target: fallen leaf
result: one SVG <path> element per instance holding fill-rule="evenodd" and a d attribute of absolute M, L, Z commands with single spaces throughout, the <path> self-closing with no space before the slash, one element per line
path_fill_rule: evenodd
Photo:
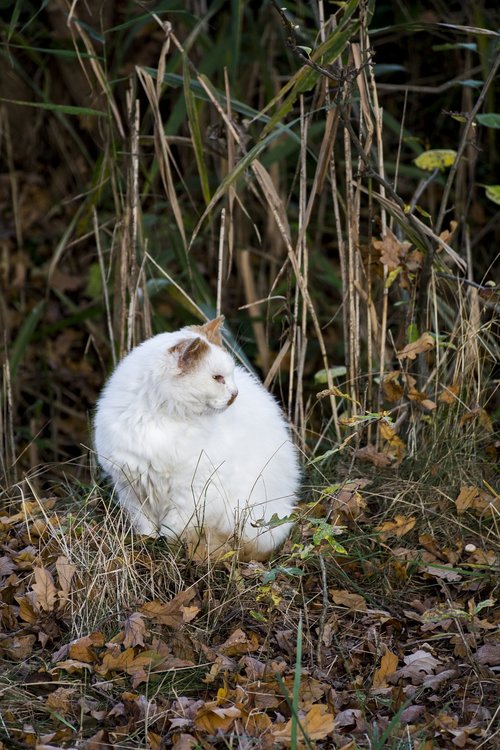
<path fill-rule="evenodd" d="M 35 593 L 34 606 L 45 611 L 53 611 L 56 602 L 58 598 L 56 589 L 52 575 L 46 568 L 36 567 L 34 569 L 35 584 L 32 584 L 32 589 Z"/>
<path fill-rule="evenodd" d="M 103 647 L 105 642 L 104 634 L 99 632 L 95 632 L 73 641 L 69 644 L 68 655 L 71 659 L 81 662 L 92 663 L 98 660 L 98 656 L 96 650 L 94 649 Z"/>
<path fill-rule="evenodd" d="M 334 730 L 335 726 L 334 716 L 331 710 L 327 705 L 321 704 L 314 704 L 307 713 L 300 721 L 305 733 L 310 740 L 323 740 Z M 285 726 L 279 726 L 273 729 L 273 736 L 274 740 L 291 742 L 292 722 L 291 718 Z M 301 736 L 300 729 L 297 735 Z"/>
<path fill-rule="evenodd" d="M 443 684 L 452 679 L 455 679 L 459 674 L 457 670 L 453 669 L 449 669 L 439 673 L 435 675 L 429 675 L 425 677 L 421 686 L 435 690 Z"/>
<path fill-rule="evenodd" d="M 191 587 L 175 596 L 170 602 L 163 603 L 157 600 L 145 603 L 139 610 L 146 617 L 152 619 L 159 624 L 166 625 L 174 629 L 180 629 L 184 623 L 193 619 L 199 611 L 198 607 L 196 612 L 192 606 L 185 613 L 185 608 L 189 605 L 196 596 L 195 588 Z"/>
<path fill-rule="evenodd" d="M 362 595 L 343 590 L 330 589 L 329 592 L 335 604 L 346 606 L 351 610 L 356 611 L 365 611 L 367 608 L 366 600 Z"/>
<path fill-rule="evenodd" d="M 397 462 L 400 463 L 404 457 L 406 449 L 405 444 L 397 434 L 393 427 L 383 420 L 380 424 L 380 433 L 383 439 L 387 442 L 387 446 L 384 446 L 384 450 L 390 455 L 392 455 Z"/>
<path fill-rule="evenodd" d="M 35 635 L 30 634 L 28 635 L 21 635 L 7 638 L 0 640 L 0 649 L 3 649 L 14 661 L 23 661 L 31 655 L 36 638 Z"/>
<path fill-rule="evenodd" d="M 497 499 L 477 487 L 471 486 L 462 486 L 459 494 L 455 502 L 457 507 L 457 511 L 460 515 L 468 510 L 475 510 L 481 513 L 486 512 L 491 515 L 493 508 L 500 509 L 500 504 Z"/>
<path fill-rule="evenodd" d="M 60 607 L 63 607 L 68 599 L 71 581 L 76 571 L 76 567 L 70 562 L 66 556 L 62 555 L 58 557 L 55 564 L 58 576 L 59 590 L 58 594 L 60 599 Z"/>
<path fill-rule="evenodd" d="M 220 732 L 228 732 L 234 723 L 235 719 L 241 717 L 241 710 L 235 706 L 231 706 L 226 708 L 218 707 L 213 703 L 208 703 L 201 707 L 197 714 L 194 722 L 197 729 L 212 734 L 216 734 Z"/>
<path fill-rule="evenodd" d="M 194 750 L 194 748 L 199 747 L 198 740 L 192 736 L 187 734 L 181 733 L 177 738 L 172 746 L 172 750 Z"/>
<path fill-rule="evenodd" d="M 490 666 L 496 666 L 500 665 L 500 643 L 487 643 L 478 649 L 475 654 L 476 661 L 480 664 Z"/>
<path fill-rule="evenodd" d="M 375 672 L 373 679 L 372 687 L 373 689 L 387 687 L 387 677 L 395 673 L 398 663 L 398 656 L 387 649 L 382 657 L 379 668 Z"/>
<path fill-rule="evenodd" d="M 347 482 L 341 486 L 334 486 L 325 488 L 322 497 L 326 499 L 331 512 L 331 521 L 333 525 L 341 525 L 343 520 L 347 519 L 352 520 L 357 519 L 361 520 L 363 513 L 366 508 L 366 503 L 362 495 L 359 490 L 364 488 L 369 483 L 368 479 L 361 478 Z"/>
<path fill-rule="evenodd" d="M 401 350 L 396 353 L 398 359 L 403 359 L 407 358 L 412 360 L 416 359 L 417 355 L 427 352 L 435 347 L 435 338 L 428 332 L 424 332 L 417 340 L 408 344 Z"/>
<path fill-rule="evenodd" d="M 4 554 L 0 559 L 0 577 L 9 576 L 17 567 L 12 558 Z"/>
<path fill-rule="evenodd" d="M 402 725 L 413 724 L 424 714 L 426 710 L 425 706 L 421 705 L 415 705 L 409 706 L 403 710 L 399 718 Z"/>
<path fill-rule="evenodd" d="M 246 654 L 259 648 L 259 643 L 256 636 L 253 632 L 249 639 L 246 633 L 240 629 L 236 629 L 224 643 L 217 647 L 217 652 L 226 656 L 233 656 L 241 654 Z"/>
<path fill-rule="evenodd" d="M 164 746 L 162 740 L 162 736 L 152 731 L 147 731 L 147 739 L 149 746 L 150 750 L 163 750 Z"/>
<path fill-rule="evenodd" d="M 360 449 L 356 450 L 355 458 L 362 461 L 366 461 L 379 468 L 389 468 L 393 465 L 391 459 L 387 454 L 380 452 L 372 445 L 367 445 Z"/>
<path fill-rule="evenodd" d="M 144 646 L 144 638 L 146 631 L 143 615 L 137 612 L 132 614 L 125 620 L 124 627 L 125 636 L 123 642 L 123 646 L 127 648 L 135 646 Z"/>
<path fill-rule="evenodd" d="M 449 582 L 456 582 L 462 580 L 462 576 L 452 568 L 452 565 L 444 564 L 441 566 L 430 565 L 422 568 L 425 573 L 439 579 L 445 580 Z"/>
<path fill-rule="evenodd" d="M 396 515 L 393 521 L 388 521 L 377 527 L 376 530 L 380 532 L 380 538 L 385 541 L 392 536 L 401 537 L 405 535 L 414 528 L 416 521 L 416 516 L 407 517 L 402 515 Z"/>
<path fill-rule="evenodd" d="M 393 682 L 401 678 L 410 678 L 413 685 L 421 685 L 425 679 L 427 675 L 435 673 L 436 667 L 440 665 L 440 661 L 434 657 L 427 651 L 420 649 L 413 653 L 404 657 L 405 666 L 398 670 L 394 675 Z"/>
<path fill-rule="evenodd" d="M 79 692 L 74 688 L 70 688 L 60 687 L 48 695 L 46 703 L 49 708 L 63 715 L 67 714 L 72 709 L 72 700 Z"/>

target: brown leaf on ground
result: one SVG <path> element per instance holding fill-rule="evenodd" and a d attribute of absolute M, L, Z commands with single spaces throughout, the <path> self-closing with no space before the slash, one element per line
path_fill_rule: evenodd
<path fill-rule="evenodd" d="M 500 643 L 487 643 L 480 647 L 475 654 L 476 661 L 481 665 L 494 666 L 500 666 Z"/>
<path fill-rule="evenodd" d="M 413 653 L 404 657 L 403 660 L 406 666 L 401 668 L 394 674 L 392 682 L 402 678 L 410 678 L 413 685 L 421 685 L 424 681 L 427 675 L 434 674 L 436 669 L 440 665 L 440 661 L 434 657 L 427 651 L 420 649 Z"/>
<path fill-rule="evenodd" d="M 256 636 L 253 632 L 249 638 L 243 630 L 237 628 L 224 643 L 217 647 L 217 652 L 223 655 L 230 657 L 241 654 L 246 654 L 250 652 L 255 651 L 259 648 L 259 643 Z"/>
<path fill-rule="evenodd" d="M 450 582 L 456 582 L 462 580 L 462 576 L 452 568 L 452 566 L 448 564 L 444 564 L 441 566 L 437 566 L 431 565 L 423 567 L 422 570 L 427 574 L 436 578 Z"/>
<path fill-rule="evenodd" d="M 387 454 L 380 452 L 372 445 L 368 445 L 356 450 L 355 458 L 362 461 L 366 461 L 378 468 L 390 468 L 393 464 L 390 458 Z"/>
<path fill-rule="evenodd" d="M 394 520 L 385 522 L 375 529 L 380 532 L 380 538 L 385 541 L 392 536 L 401 537 L 405 535 L 414 528 L 416 521 L 416 516 L 407 517 L 399 514 L 394 517 Z"/>
<path fill-rule="evenodd" d="M 372 689 L 387 687 L 387 677 L 391 675 L 396 671 L 398 663 L 398 656 L 387 649 L 382 657 L 379 668 L 375 671 L 372 684 Z"/>
<path fill-rule="evenodd" d="M 329 509 L 332 511 L 331 518 L 332 525 L 336 525 L 346 520 L 361 519 L 366 508 L 366 503 L 359 490 L 365 487 L 369 483 L 368 479 L 361 478 L 347 482 L 340 488 L 328 488 L 325 491 Z"/>
<path fill-rule="evenodd" d="M 72 707 L 72 702 L 78 694 L 78 690 L 72 687 L 68 688 L 60 687 L 48 695 L 46 703 L 49 708 L 63 715 L 67 714 Z"/>
<path fill-rule="evenodd" d="M 321 704 L 314 704 L 304 717 L 300 717 L 300 722 L 309 740 L 323 740 L 334 731 L 335 723 L 332 711 L 327 705 Z M 290 719 L 284 727 L 279 725 L 273 728 L 273 737 L 275 741 L 287 742 L 291 742 L 292 720 Z M 299 728 L 298 733 L 298 737 L 303 736 Z"/>
<path fill-rule="evenodd" d="M 56 561 L 56 568 L 58 576 L 59 589 L 60 589 L 58 593 L 60 601 L 60 607 L 64 607 L 69 595 L 71 582 L 77 568 L 70 562 L 66 556 L 60 555 Z"/>
<path fill-rule="evenodd" d="M 497 499 L 480 489 L 474 486 L 462 486 L 459 494 L 455 502 L 458 514 L 462 514 L 468 510 L 475 510 L 481 513 L 486 512 L 488 515 L 492 513 L 494 509 L 500 509 L 500 503 Z"/>
<path fill-rule="evenodd" d="M 92 663 L 98 660 L 97 652 L 94 649 L 104 647 L 105 639 L 104 634 L 99 632 L 95 632 L 74 641 L 69 644 L 68 655 L 71 659 L 81 662 Z"/>
<path fill-rule="evenodd" d="M 190 735 L 184 733 L 180 733 L 176 738 L 172 746 L 172 750 L 194 750 L 194 748 L 199 747 L 199 743 L 197 739 Z"/>
<path fill-rule="evenodd" d="M 16 565 L 10 556 L 4 555 L 0 557 L 0 577 L 8 576 L 16 569 Z"/>
<path fill-rule="evenodd" d="M 124 635 L 123 646 L 127 648 L 135 646 L 144 646 L 144 638 L 146 631 L 146 627 L 143 619 L 143 615 L 137 612 L 135 612 L 126 619 L 124 625 Z"/>
<path fill-rule="evenodd" d="M 399 360 L 408 358 L 412 360 L 416 359 L 417 355 L 427 352 L 435 347 L 435 338 L 428 332 L 424 332 L 417 340 L 408 344 L 401 350 L 396 353 Z"/>
<path fill-rule="evenodd" d="M 346 606 L 351 610 L 359 611 L 363 611 L 367 609 L 367 606 L 365 598 L 359 594 L 352 593 L 346 590 L 342 590 L 330 589 L 329 592 L 335 604 Z"/>
<path fill-rule="evenodd" d="M 48 612 L 53 610 L 58 599 L 57 592 L 52 575 L 46 568 L 34 567 L 35 584 L 32 584 L 32 589 L 35 594 L 34 603 L 35 607 Z"/>
<path fill-rule="evenodd" d="M 39 619 L 39 613 L 35 611 L 35 610 L 28 596 L 24 596 L 22 597 L 16 596 L 16 600 L 19 605 L 19 615 L 23 621 L 28 623 L 33 624 Z M 34 597 L 30 595 L 32 600 Z"/>
<path fill-rule="evenodd" d="M 31 655 L 36 638 L 36 636 L 30 634 L 28 635 L 21 635 L 7 638 L 0 640 L 0 649 L 3 649 L 9 657 L 16 661 L 21 661 L 26 659 Z"/>
<path fill-rule="evenodd" d="M 163 603 L 157 600 L 147 602 L 140 608 L 140 612 L 146 617 L 152 619 L 159 624 L 166 625 L 174 629 L 180 629 L 186 622 L 190 622 L 199 613 L 199 607 L 189 606 L 196 595 L 195 588 L 191 587 L 180 593 L 167 603 Z"/>
<path fill-rule="evenodd" d="M 480 407 L 478 407 L 463 414 L 460 420 L 460 425 L 463 426 L 470 422 L 476 422 L 480 425 L 489 433 L 493 433 L 494 430 L 492 422 L 490 417 L 486 411 Z"/>
<path fill-rule="evenodd" d="M 241 717 L 241 710 L 235 706 L 230 706 L 226 708 L 219 707 L 216 702 L 206 703 L 206 704 L 199 709 L 194 722 L 197 729 L 208 733 L 214 735 L 220 732 L 228 732 L 234 724 L 236 718 Z"/>

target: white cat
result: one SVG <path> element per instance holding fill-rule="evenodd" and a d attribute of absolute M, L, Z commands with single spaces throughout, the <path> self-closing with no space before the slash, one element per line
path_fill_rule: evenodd
<path fill-rule="evenodd" d="M 202 326 L 187 327 L 175 332 L 156 335 L 132 350 L 119 364 L 103 390 L 97 405 L 94 441 L 99 463 L 114 482 L 120 503 L 126 509 L 137 532 L 147 535 L 186 539 L 193 546 L 199 539 L 210 555 L 217 557 L 238 544 L 242 559 L 264 559 L 287 537 L 291 524 L 287 523 L 270 528 L 264 525 L 275 514 L 280 518 L 289 516 L 294 507 L 300 480 L 298 453 L 291 440 L 285 421 L 275 400 L 249 372 L 237 365 L 222 346 L 220 327 L 223 320 L 222 316 Z"/>

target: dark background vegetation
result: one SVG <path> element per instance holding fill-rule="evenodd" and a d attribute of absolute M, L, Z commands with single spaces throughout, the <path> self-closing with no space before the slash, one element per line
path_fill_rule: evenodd
<path fill-rule="evenodd" d="M 119 244 L 130 241 L 126 203 L 130 200 L 130 114 L 126 99 L 132 93 L 139 103 L 139 168 L 140 226 L 135 250 L 140 258 L 146 250 L 209 315 L 215 310 L 219 205 L 187 254 L 160 177 L 152 140 L 152 111 L 134 66 L 156 69 L 166 35 L 150 12 L 168 17 L 181 41 L 197 32 L 188 52 L 191 63 L 223 92 L 225 66 L 232 97 L 259 111 L 301 65 L 288 48 L 281 20 L 271 3 L 78 3 L 77 15 L 106 77 L 109 97 L 92 69 L 88 48 L 66 21 L 68 9 L 63 2 L 37 3 L 21 2 L 3 7 L 2 96 L 2 347 L 11 364 L 12 411 L 5 416 L 14 425 L 14 436 L 5 440 L 19 470 L 74 458 L 88 442 L 88 416 L 112 362 L 93 220 L 97 213 L 118 355 L 125 345 L 123 301 L 117 293 L 119 260 L 125 251 Z M 451 83 L 456 79 L 485 80 L 494 53 L 495 39 L 438 28 L 437 22 L 495 29 L 499 11 L 490 3 L 377 3 L 369 31 L 384 117 L 384 150 L 388 179 L 392 179 L 400 147 L 399 192 L 408 202 L 423 174 L 411 163 L 416 154 L 427 148 L 456 148 L 462 126 L 448 113 L 470 111 L 478 88 Z M 234 223 L 235 256 L 225 269 L 223 311 L 250 360 L 265 375 L 292 323 L 290 268 L 279 274 L 285 255 L 267 206 L 251 195 L 251 185 L 242 203 L 251 202 L 250 220 L 237 208 Z M 494 184 L 499 165 L 497 130 L 480 128 L 476 150 L 461 175 L 449 218 L 466 215 L 471 244 L 471 278 L 480 283 L 493 279 L 499 230 L 497 206 L 486 199 L 482 185 Z M 331 203 L 325 194 L 310 232 L 309 280 L 332 364 L 344 363 L 342 316 L 343 293 L 337 241 Z M 188 241 L 204 207 L 197 165 L 189 142 L 190 134 L 182 88 L 166 84 L 161 94 L 160 111 L 175 163 L 174 186 Z M 172 288 L 159 291 L 152 280 L 159 274 L 146 260 L 144 271 L 152 294 L 150 306 L 134 329 L 134 342 L 152 330 L 174 329 L 196 318 Z M 292 228 L 297 229 L 297 143 L 285 138 L 265 154 L 263 161 L 276 179 Z M 206 165 L 212 193 L 225 172 L 225 127 L 213 106 L 199 104 Z M 252 301 L 243 282 L 238 250 L 250 246 L 255 299 L 265 298 L 277 277 L 276 295 L 287 299 L 258 307 L 252 314 L 264 321 L 269 353 L 257 348 L 248 310 L 239 307 Z M 299 24 L 298 41 L 317 47 L 318 10 L 308 3 L 291 4 L 289 10 Z M 363 206 L 360 226 L 362 255 L 376 230 L 377 211 Z M 406 343 L 403 311 L 393 306 L 388 324 L 399 349 Z M 436 216 L 443 178 L 438 178 L 424 194 L 425 210 Z M 307 348 L 307 381 L 323 366 L 314 339 Z M 320 145 L 324 111 L 311 116 L 311 154 Z M 172 46 L 166 59 L 166 72 L 182 75 L 181 55 Z M 321 103 L 315 88 L 303 94 L 306 111 Z M 262 125 L 254 121 L 245 135 L 249 147 L 255 143 Z M 494 111 L 495 86 L 487 94 L 485 111 Z M 51 109 L 51 105 L 73 105 L 76 114 Z M 439 295 L 456 295 L 456 286 L 444 284 Z M 464 224 L 460 225 L 457 242 L 464 256 Z M 282 395 L 286 401 L 286 367 L 281 367 Z M 111 96 L 119 114 L 121 130 L 109 107 Z M 287 120 L 295 120 L 300 112 L 297 100 Z M 84 113 L 85 108 L 102 111 L 104 118 Z M 326 2 L 325 13 L 335 12 L 337 5 Z M 341 137 L 337 157 L 343 159 Z"/>

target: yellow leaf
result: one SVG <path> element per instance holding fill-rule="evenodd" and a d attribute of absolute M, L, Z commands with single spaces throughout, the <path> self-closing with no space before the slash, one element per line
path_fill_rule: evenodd
<path fill-rule="evenodd" d="M 416 517 L 408 517 L 401 515 L 396 515 L 393 521 L 388 521 L 377 527 L 376 530 L 380 532 L 380 538 L 384 541 L 391 536 L 402 537 L 412 530 L 416 523 Z"/>
<path fill-rule="evenodd" d="M 323 704 L 314 704 L 304 717 L 300 720 L 305 733 L 309 739 L 316 740 L 321 740 L 326 738 L 333 730 L 335 726 L 334 716 L 329 707 Z M 285 726 L 279 726 L 273 729 L 273 738 L 287 742 L 291 741 L 292 720 L 289 720 Z"/>
<path fill-rule="evenodd" d="M 398 656 L 387 649 L 386 652 L 383 656 L 380 663 L 380 667 L 375 672 L 372 687 L 375 688 L 387 687 L 387 677 L 391 675 L 396 671 L 398 664 Z"/>
<path fill-rule="evenodd" d="M 395 269 L 390 271 L 385 282 L 385 288 L 388 289 L 392 286 L 393 283 L 403 270 L 401 266 L 400 266 Z"/>
<path fill-rule="evenodd" d="M 212 735 L 218 734 L 220 732 L 224 733 L 228 732 L 234 723 L 235 719 L 241 717 L 241 710 L 235 706 L 231 706 L 227 708 L 223 708 L 215 707 L 215 703 L 206 704 L 198 710 L 194 722 L 197 729 L 207 732 Z"/>
<path fill-rule="evenodd" d="M 396 461 L 400 462 L 404 456 L 406 448 L 405 444 L 390 425 L 386 422 L 380 422 L 380 433 L 383 439 L 387 442 L 388 446 L 385 450 L 389 455 L 393 456 Z"/>
<path fill-rule="evenodd" d="M 417 340 L 408 344 L 401 350 L 397 352 L 398 359 L 403 359 L 407 358 L 414 360 L 418 354 L 426 352 L 435 347 L 435 340 L 429 332 L 424 332 Z"/>
<path fill-rule="evenodd" d="M 500 205 L 500 185 L 489 185 L 485 187 L 486 197 L 493 202 L 498 205 Z"/>
<path fill-rule="evenodd" d="M 414 161 L 416 166 L 424 170 L 433 172 L 436 169 L 443 170 L 453 165 L 457 155 L 457 151 L 450 149 L 434 149 L 423 152 Z"/>

